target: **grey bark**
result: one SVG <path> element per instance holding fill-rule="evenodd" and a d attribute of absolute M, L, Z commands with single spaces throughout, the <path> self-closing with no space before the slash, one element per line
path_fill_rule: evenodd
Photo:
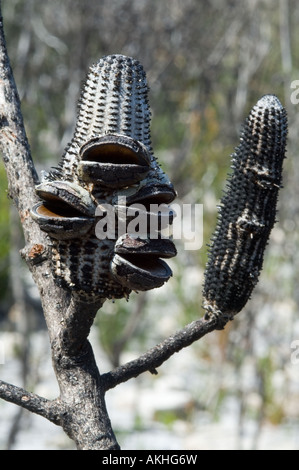
<path fill-rule="evenodd" d="M 83 303 L 75 299 L 69 292 L 58 287 L 52 278 L 49 250 L 50 241 L 31 218 L 29 213 L 30 209 L 37 201 L 35 186 L 39 181 L 34 165 L 24 127 L 19 98 L 7 52 L 3 28 L 3 21 L 0 1 L 0 148 L 7 173 L 9 194 L 17 208 L 24 232 L 25 246 L 20 254 L 26 261 L 39 290 L 51 346 L 53 366 L 60 389 L 60 396 L 54 400 L 50 400 L 0 380 L 0 398 L 40 415 L 57 425 L 61 426 L 69 437 L 75 442 L 78 449 L 101 450 L 118 450 L 119 446 L 111 426 L 105 403 L 105 392 L 118 384 L 147 371 L 156 373 L 156 369 L 173 354 L 216 328 L 217 321 L 203 319 L 192 323 L 137 359 L 101 376 L 98 369 L 88 337 L 90 328 L 101 305 Z"/>

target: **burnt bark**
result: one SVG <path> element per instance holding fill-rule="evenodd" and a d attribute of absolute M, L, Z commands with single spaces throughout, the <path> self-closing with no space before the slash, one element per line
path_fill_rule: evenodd
<path fill-rule="evenodd" d="M 18 210 L 24 233 L 25 245 L 20 254 L 26 261 L 39 290 L 51 346 L 53 366 L 61 392 L 57 399 L 50 400 L 0 380 L 0 398 L 40 415 L 57 425 L 61 426 L 69 437 L 75 442 L 78 449 L 117 450 L 119 446 L 111 426 L 105 403 L 105 392 L 118 384 L 147 371 L 156 373 L 156 369 L 173 354 L 213 330 L 217 326 L 215 321 L 202 320 L 193 323 L 133 361 L 101 376 L 95 360 L 92 348 L 87 338 L 95 316 L 101 307 L 101 303 L 87 304 L 77 299 L 68 291 L 61 288 L 55 284 L 51 271 L 50 250 L 50 241 L 48 237 L 30 217 L 30 209 L 38 200 L 35 191 L 35 185 L 39 182 L 32 158 L 24 126 L 20 102 L 6 47 L 0 2 L 0 147 L 8 178 L 8 193 Z"/>

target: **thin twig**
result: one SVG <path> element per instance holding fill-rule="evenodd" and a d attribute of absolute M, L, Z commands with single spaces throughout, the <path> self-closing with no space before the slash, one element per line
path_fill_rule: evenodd
<path fill-rule="evenodd" d="M 38 395 L 29 392 L 20 387 L 15 386 L 7 383 L 3 381 L 0 381 L 0 398 L 17 405 L 32 412 L 42 416 L 46 418 L 55 424 L 61 424 L 61 419 L 63 408 L 62 404 L 57 400 L 51 401 L 44 398 Z"/>
<path fill-rule="evenodd" d="M 190 345 L 212 331 L 219 327 L 218 321 L 214 319 L 207 320 L 201 319 L 191 323 L 145 353 L 135 360 L 131 361 L 124 365 L 119 367 L 112 371 L 102 375 L 102 379 L 104 383 L 104 387 L 106 391 L 122 383 L 147 371 L 157 375 L 156 368 L 160 366 L 174 354 L 184 348 Z"/>

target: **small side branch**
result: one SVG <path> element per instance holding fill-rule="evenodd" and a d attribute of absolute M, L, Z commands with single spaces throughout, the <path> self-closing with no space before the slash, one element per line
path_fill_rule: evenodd
<path fill-rule="evenodd" d="M 105 390 L 106 391 L 122 383 L 147 371 L 157 375 L 156 368 L 160 366 L 174 354 L 184 348 L 190 345 L 212 331 L 219 328 L 219 324 L 216 318 L 206 320 L 204 318 L 191 323 L 148 351 L 137 359 L 115 369 L 101 376 Z"/>
<path fill-rule="evenodd" d="M 50 421 L 57 425 L 61 425 L 62 404 L 57 402 L 58 400 L 51 401 L 33 393 L 31 393 L 20 387 L 15 386 L 7 383 L 3 381 L 0 381 L 0 398 L 1 398 L 11 403 L 13 403 L 36 414 L 40 415 L 46 418 Z"/>

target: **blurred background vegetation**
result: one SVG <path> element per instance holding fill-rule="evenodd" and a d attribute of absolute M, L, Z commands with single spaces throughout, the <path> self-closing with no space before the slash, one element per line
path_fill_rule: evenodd
<path fill-rule="evenodd" d="M 181 376 L 180 390 L 190 394 L 183 404 L 154 409 L 147 423 L 136 410 L 134 422 L 124 430 L 129 434 L 138 428 L 139 434 L 151 425 L 167 428 L 174 435 L 181 422 L 185 448 L 209 448 L 212 443 L 201 439 L 213 423 L 234 437 L 227 445 L 224 433 L 211 437 L 214 448 L 299 447 L 299 366 L 291 363 L 291 342 L 299 338 L 298 240 L 299 190 L 298 136 L 299 106 L 291 103 L 291 82 L 299 78 L 299 6 L 296 0 L 73 0 L 41 2 L 37 0 L 3 0 L 3 13 L 8 49 L 20 96 L 26 129 L 37 169 L 48 169 L 57 163 L 73 133 L 78 95 L 88 67 L 104 55 L 118 53 L 132 56 L 140 60 L 146 71 L 150 88 L 150 101 L 152 112 L 152 139 L 155 153 L 175 185 L 180 202 L 204 204 L 204 244 L 199 251 L 185 251 L 183 243 L 177 242 L 178 256 L 171 264 L 175 276 L 163 288 L 146 294 L 132 295 L 130 302 L 106 303 L 97 318 L 96 333 L 106 354 L 108 368 L 138 354 L 189 322 L 201 316 L 201 288 L 209 240 L 216 223 L 217 208 L 230 166 L 230 155 L 237 144 L 240 127 L 249 110 L 264 93 L 275 93 L 287 109 L 289 117 L 289 139 L 284 171 L 284 188 L 280 194 L 278 221 L 272 234 L 259 284 L 244 311 L 222 332 L 214 333 L 162 367 L 157 378 L 139 378 L 138 386 L 156 389 L 152 384 L 169 374 Z M 21 358 L 22 382 L 38 388 L 39 374 L 32 337 L 45 328 L 36 292 L 28 274 L 17 255 L 22 243 L 17 219 L 6 196 L 6 177 L 0 166 L 0 314 L 2 335 L 17 331 L 18 345 L 14 354 Z M 2 437 L 1 446 L 19 446 L 16 437 L 20 415 L 6 425 L 8 437 Z M 262 440 L 268 427 L 284 437 L 268 445 Z M 158 392 L 152 391 L 152 400 L 156 401 Z"/>

